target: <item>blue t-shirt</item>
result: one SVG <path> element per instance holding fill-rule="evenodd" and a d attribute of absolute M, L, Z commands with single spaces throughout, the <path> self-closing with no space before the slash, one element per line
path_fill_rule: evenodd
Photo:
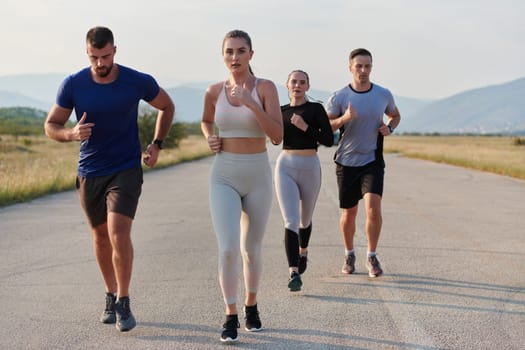
<path fill-rule="evenodd" d="M 86 68 L 66 78 L 61 85 L 57 94 L 57 104 L 63 108 L 75 110 L 77 121 L 82 117 L 83 113 L 87 113 L 86 122 L 95 123 L 90 138 L 80 143 L 80 154 L 78 164 L 78 175 L 84 177 L 107 176 L 128 169 L 141 167 L 141 148 L 138 130 L 138 107 L 141 99 L 150 102 L 158 95 L 160 88 L 153 77 L 124 66 L 118 65 L 119 73 L 116 80 L 107 84 L 96 83 L 91 76 L 90 68 Z"/>
<path fill-rule="evenodd" d="M 346 166 L 363 166 L 375 160 L 375 151 L 377 147 L 379 129 L 385 113 L 390 113 L 394 111 L 396 107 L 393 96 L 389 90 L 373 83 L 369 91 L 362 92 L 358 92 L 352 89 L 349 85 L 331 94 L 326 104 L 326 110 L 328 115 L 335 115 L 340 116 L 344 114 L 350 102 L 357 113 L 357 117 L 352 119 L 344 125 L 344 132 L 336 150 L 335 161 L 340 164 Z"/>

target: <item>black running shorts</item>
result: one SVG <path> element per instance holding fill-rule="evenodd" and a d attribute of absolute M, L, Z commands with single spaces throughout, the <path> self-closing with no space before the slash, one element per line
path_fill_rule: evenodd
<path fill-rule="evenodd" d="M 340 208 L 348 209 L 357 205 L 360 199 L 362 199 L 365 193 L 373 193 L 382 196 L 383 192 L 384 174 L 384 170 L 383 165 L 376 161 L 374 161 L 363 166 L 353 167 L 343 166 L 337 163 L 336 164 L 336 173 L 339 192 L 339 200 Z"/>
<path fill-rule="evenodd" d="M 143 174 L 141 168 L 127 169 L 121 172 L 106 176 L 94 177 L 85 177 L 77 176 L 76 185 L 81 205 L 85 212 L 91 226 L 94 227 L 107 222 L 107 212 L 115 212 L 124 215 L 133 219 L 136 212 L 143 182 Z"/>

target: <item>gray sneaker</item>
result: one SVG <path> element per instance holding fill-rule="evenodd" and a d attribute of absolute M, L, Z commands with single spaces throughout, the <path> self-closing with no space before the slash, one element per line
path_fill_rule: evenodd
<path fill-rule="evenodd" d="M 342 273 L 349 274 L 350 274 L 354 273 L 355 269 L 355 259 L 356 261 L 355 254 L 353 253 L 350 254 L 345 256 L 344 263 L 342 269 Z"/>
<path fill-rule="evenodd" d="M 116 318 L 116 327 L 119 331 L 124 332 L 128 331 L 132 329 L 136 326 L 136 321 L 130 309 L 130 302 L 129 297 L 120 297 L 115 304 Z"/>
<path fill-rule="evenodd" d="M 367 260 L 366 265 L 369 271 L 369 276 L 372 277 L 377 277 L 382 275 L 383 273 L 381 266 L 376 256 L 372 256 L 367 258 Z"/>
<path fill-rule="evenodd" d="M 115 306 L 116 296 L 112 293 L 106 293 L 106 305 L 105 309 L 100 317 L 100 321 L 105 324 L 112 324 L 116 323 Z"/>

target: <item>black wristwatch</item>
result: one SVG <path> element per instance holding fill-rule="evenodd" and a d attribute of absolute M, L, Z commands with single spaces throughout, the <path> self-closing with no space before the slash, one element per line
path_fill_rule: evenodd
<path fill-rule="evenodd" d="M 390 125 L 388 123 L 387 127 L 389 128 L 390 133 L 393 133 L 395 129 Z"/>
<path fill-rule="evenodd" d="M 154 139 L 156 140 L 153 140 L 152 144 L 158 145 L 156 146 L 160 149 L 162 149 L 162 146 L 163 140 L 159 139 Z"/>

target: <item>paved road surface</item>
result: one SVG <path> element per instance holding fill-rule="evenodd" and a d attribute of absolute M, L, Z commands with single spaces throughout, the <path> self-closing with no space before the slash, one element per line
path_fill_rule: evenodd
<path fill-rule="evenodd" d="M 258 304 L 265 330 L 259 333 L 240 332 L 238 349 L 525 349 L 525 182 L 486 173 L 388 155 L 384 204 L 384 225 L 379 252 L 386 275 L 378 279 L 370 279 L 365 271 L 366 242 L 363 231 L 363 216 L 360 210 L 357 238 L 357 274 L 350 276 L 340 274 L 344 249 L 338 227 L 339 210 L 331 149 L 320 148 L 324 180 L 315 215 L 308 270 L 304 275 L 303 291 L 291 294 L 287 289 L 287 270 L 280 213 L 275 200 L 264 243 L 264 274 Z M 0 209 L 0 349 L 210 349 L 226 347 L 219 342 L 223 305 L 218 285 L 216 244 L 210 221 L 207 199 L 210 158 L 146 174 L 138 215 L 134 227 L 135 264 L 132 285 L 132 308 L 138 320 L 138 328 L 122 335 L 112 326 L 99 324 L 97 320 L 104 303 L 103 285 L 93 255 L 87 226 L 74 192 L 68 192 Z M 278 147 L 271 147 L 271 160 L 275 159 Z"/>

